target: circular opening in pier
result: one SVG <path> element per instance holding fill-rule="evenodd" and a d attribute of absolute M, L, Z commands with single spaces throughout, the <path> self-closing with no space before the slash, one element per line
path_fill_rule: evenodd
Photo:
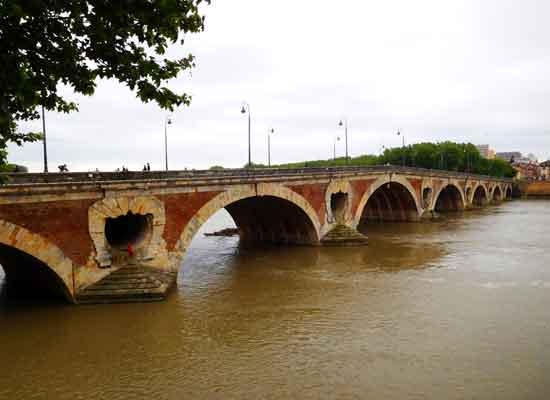
<path fill-rule="evenodd" d="M 422 204 L 424 209 L 427 209 L 430 205 L 430 203 L 432 195 L 432 189 L 428 187 L 426 187 L 425 189 L 424 187 L 422 199 L 423 203 Z"/>
<path fill-rule="evenodd" d="M 152 230 L 152 224 L 153 216 L 150 214 L 144 215 L 128 212 L 128 214 L 114 218 L 109 218 L 106 220 L 105 231 L 106 238 L 110 246 L 114 248 L 125 249 L 129 244 L 136 248 L 143 244 L 151 236 Z"/>
<path fill-rule="evenodd" d="M 339 223 L 343 223 L 345 220 L 345 213 L 347 208 L 348 200 L 348 194 L 341 192 L 331 194 L 331 209 L 335 222 Z"/>

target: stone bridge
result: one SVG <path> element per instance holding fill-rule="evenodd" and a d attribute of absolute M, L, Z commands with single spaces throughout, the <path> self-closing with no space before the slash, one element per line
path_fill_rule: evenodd
<path fill-rule="evenodd" d="M 242 242 L 266 242 L 282 244 L 319 245 L 364 242 L 366 238 L 357 231 L 368 232 L 368 221 L 415 221 L 441 213 L 464 210 L 511 198 L 512 182 L 508 179 L 432 170 L 382 166 L 366 167 L 247 170 L 102 173 L 12 174 L 2 176 L 8 182 L 0 187 L 0 264 L 4 268 L 8 288 L 36 290 L 46 289 L 65 296 L 70 302 L 137 301 L 162 299 L 174 283 L 187 249 L 200 227 L 218 210 L 225 208 L 235 221 Z"/>

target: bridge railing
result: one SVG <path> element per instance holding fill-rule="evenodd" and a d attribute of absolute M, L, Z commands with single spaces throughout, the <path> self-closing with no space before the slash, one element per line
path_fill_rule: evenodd
<path fill-rule="evenodd" d="M 311 167 L 297 168 L 268 168 L 205 170 L 154 171 L 100 172 L 96 171 L 86 172 L 33 173 L 0 173 L 0 182 L 10 185 L 54 183 L 71 183 L 125 181 L 179 180 L 214 180 L 234 178 L 247 178 L 290 177 L 320 175 L 327 176 L 354 175 L 366 173 L 396 173 L 449 178 L 494 180 L 512 182 L 512 179 L 491 176 L 479 175 L 462 172 L 389 165 L 378 165 L 374 166 Z"/>

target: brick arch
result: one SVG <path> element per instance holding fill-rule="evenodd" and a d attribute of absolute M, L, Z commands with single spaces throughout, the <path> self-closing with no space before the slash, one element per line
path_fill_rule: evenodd
<path fill-rule="evenodd" d="M 27 254 L 35 258 L 45 264 L 59 279 L 63 286 L 65 296 L 69 301 L 74 302 L 74 296 L 75 292 L 74 285 L 74 264 L 69 258 L 65 256 L 62 250 L 54 244 L 40 235 L 32 232 L 18 225 L 0 219 L 0 243 L 18 250 Z"/>
<path fill-rule="evenodd" d="M 502 201 L 503 199 L 503 190 L 501 186 L 497 184 L 497 185 L 494 186 L 492 191 L 492 195 L 491 197 L 494 202 L 495 198 L 495 194 L 498 188 L 498 190 L 500 198 L 496 201 Z"/>
<path fill-rule="evenodd" d="M 179 269 L 179 264 L 190 244 L 193 238 L 200 228 L 213 214 L 231 204 L 244 199 L 255 197 L 270 196 L 285 200 L 295 205 L 306 214 L 315 229 L 317 243 L 320 239 L 319 237 L 321 225 L 317 214 L 311 205 L 304 197 L 282 185 L 274 184 L 258 184 L 256 188 L 249 186 L 229 190 L 219 194 L 203 206 L 200 209 L 191 219 L 184 228 L 176 244 L 174 252 L 171 255 L 170 265 L 173 270 Z"/>
<path fill-rule="evenodd" d="M 490 193 L 488 188 L 487 185 L 486 185 L 482 183 L 478 183 L 478 184 L 472 187 L 471 197 L 469 200 L 469 204 L 473 204 L 475 194 L 480 187 L 484 190 L 485 198 L 485 204 L 489 202 L 490 202 Z"/>
<path fill-rule="evenodd" d="M 466 208 L 467 204 L 467 201 L 466 196 L 463 190 L 460 186 L 450 182 L 446 184 L 441 186 L 433 197 L 433 200 L 430 209 L 435 210 L 436 206 L 440 196 L 443 191 L 444 190 L 449 187 L 449 186 L 454 188 L 459 192 L 461 199 L 462 205 L 462 209 Z"/>
<path fill-rule="evenodd" d="M 416 191 L 411 184 L 406 178 L 399 176 L 386 175 L 377 179 L 369 188 L 364 194 L 360 201 L 354 218 L 353 227 L 357 227 L 361 219 L 364 209 L 372 195 L 376 192 L 377 189 L 388 183 L 397 183 L 402 185 L 408 192 L 414 201 L 419 218 L 422 213 L 422 208 L 419 202 Z"/>
<path fill-rule="evenodd" d="M 506 185 L 505 184 L 503 193 L 504 195 L 504 199 L 507 200 L 508 200 L 512 199 L 513 193 L 513 189 L 512 185 Z"/>

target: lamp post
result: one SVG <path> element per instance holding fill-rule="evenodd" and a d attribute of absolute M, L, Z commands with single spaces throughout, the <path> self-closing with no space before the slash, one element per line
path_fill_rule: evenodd
<path fill-rule="evenodd" d="M 47 149 L 46 135 L 45 116 L 44 107 L 42 104 L 42 110 L 41 108 L 42 113 L 42 117 L 43 137 L 43 148 L 44 168 L 44 173 L 48 173 Z"/>
<path fill-rule="evenodd" d="M 167 134 L 167 127 L 172 124 L 172 120 L 170 115 L 167 115 L 165 119 L 165 127 L 164 131 L 165 139 L 165 170 L 168 171 L 168 157 Z"/>
<path fill-rule="evenodd" d="M 336 158 L 336 142 L 340 140 L 340 137 L 336 137 L 334 140 L 333 145 L 333 159 L 335 162 Z"/>
<path fill-rule="evenodd" d="M 268 141 L 268 167 L 271 167 L 271 164 L 270 159 L 271 161 L 270 152 L 270 135 L 274 133 L 274 129 L 273 128 L 269 128 L 271 129 L 268 129 L 267 137 Z"/>
<path fill-rule="evenodd" d="M 251 154 L 251 121 L 250 110 L 250 106 L 247 102 L 243 102 L 241 110 L 242 115 L 243 114 L 248 113 L 248 167 L 252 169 Z"/>
<path fill-rule="evenodd" d="M 344 126 L 345 132 L 345 154 L 346 162 L 347 164 L 349 159 L 348 156 L 348 123 L 347 119 L 344 119 L 344 121 L 340 120 L 338 125 L 341 127 Z"/>
<path fill-rule="evenodd" d="M 405 139 L 404 134 L 403 136 L 398 128 L 397 135 L 402 137 L 402 165 L 404 168 L 405 164 L 405 156 L 404 152 L 405 146 Z"/>

